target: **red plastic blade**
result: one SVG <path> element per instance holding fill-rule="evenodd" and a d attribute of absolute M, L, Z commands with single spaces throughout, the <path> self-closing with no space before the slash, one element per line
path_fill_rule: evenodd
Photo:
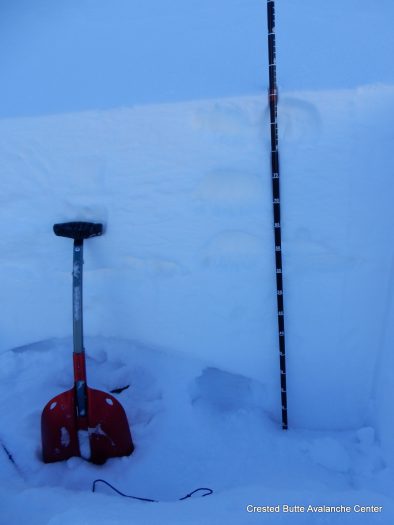
<path fill-rule="evenodd" d="M 43 459 L 45 463 L 66 460 L 73 456 L 80 456 L 75 410 L 74 389 L 73 388 L 56 396 L 49 401 L 43 410 L 41 418 L 41 430 Z"/>
<path fill-rule="evenodd" d="M 74 456 L 81 456 L 78 435 L 78 430 L 87 430 L 88 434 L 91 454 L 89 460 L 97 464 L 102 464 L 109 458 L 130 455 L 134 449 L 127 417 L 123 408 L 116 398 L 105 392 L 87 387 L 88 405 L 88 417 L 78 419 L 76 413 L 74 388 L 60 394 L 49 401 L 43 410 L 41 419 L 43 462 L 53 462 L 66 460 Z"/>
<path fill-rule="evenodd" d="M 88 428 L 91 453 L 90 461 L 97 464 L 101 464 L 111 457 L 129 456 L 134 449 L 129 426 L 126 414 L 122 406 L 113 395 L 96 389 L 88 388 Z"/>

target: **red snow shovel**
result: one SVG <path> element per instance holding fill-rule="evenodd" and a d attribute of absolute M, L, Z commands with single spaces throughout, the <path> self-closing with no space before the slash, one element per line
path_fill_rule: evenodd
<path fill-rule="evenodd" d="M 52 398 L 43 409 L 41 420 L 42 444 L 43 461 L 47 463 L 66 460 L 74 456 L 80 456 L 96 464 L 102 464 L 109 458 L 130 455 L 134 449 L 127 417 L 121 404 L 109 393 L 87 387 L 86 376 L 85 354 L 83 344 L 82 297 L 83 241 L 88 238 L 102 235 L 102 224 L 86 222 L 70 222 L 54 225 L 54 231 L 56 235 L 74 239 L 73 262 L 73 341 L 74 387 Z"/>

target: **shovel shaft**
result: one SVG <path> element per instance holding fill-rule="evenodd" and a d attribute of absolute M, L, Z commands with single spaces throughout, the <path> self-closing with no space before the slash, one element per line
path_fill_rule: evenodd
<path fill-rule="evenodd" d="M 75 239 L 73 250 L 73 348 L 74 379 L 75 389 L 75 396 L 78 425 L 79 429 L 86 427 L 87 415 L 87 391 L 85 355 L 83 341 L 83 246 L 83 239 Z"/>
<path fill-rule="evenodd" d="M 83 298 L 82 287 L 83 281 L 82 277 L 83 273 L 83 240 L 74 240 L 73 257 L 73 335 L 74 353 L 79 354 L 84 352 L 83 341 Z"/>
<path fill-rule="evenodd" d="M 84 351 L 77 353 L 74 352 L 73 357 L 74 374 L 75 394 L 76 405 L 78 421 L 78 427 L 83 429 L 86 425 L 86 421 L 83 420 L 87 418 L 87 392 L 86 373 L 85 352 Z"/>

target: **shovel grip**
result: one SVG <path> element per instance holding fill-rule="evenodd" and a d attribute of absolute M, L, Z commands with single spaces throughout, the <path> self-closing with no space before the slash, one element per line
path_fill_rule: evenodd
<path fill-rule="evenodd" d="M 102 235 L 103 231 L 103 225 L 100 223 L 95 223 L 79 221 L 73 221 L 75 222 L 58 223 L 53 226 L 54 233 L 58 236 L 66 237 L 71 238 L 78 241 L 82 241 L 89 238 Z"/>

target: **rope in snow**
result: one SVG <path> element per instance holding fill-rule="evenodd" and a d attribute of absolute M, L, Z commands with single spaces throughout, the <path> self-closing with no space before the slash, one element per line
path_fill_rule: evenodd
<path fill-rule="evenodd" d="M 96 479 L 93 483 L 92 488 L 92 492 L 96 492 L 95 491 L 97 483 L 102 483 L 106 485 L 111 488 L 115 492 L 123 497 L 125 497 L 141 501 L 150 502 L 159 502 L 159 500 L 155 500 L 153 499 L 134 496 L 125 494 L 108 482 L 102 479 Z M 201 487 L 203 488 L 198 488 L 194 490 L 190 493 L 178 499 L 178 501 L 184 500 L 190 498 L 194 494 L 200 491 L 206 491 L 206 493 L 201 495 L 201 498 L 212 494 L 213 490 L 209 488 Z"/>

